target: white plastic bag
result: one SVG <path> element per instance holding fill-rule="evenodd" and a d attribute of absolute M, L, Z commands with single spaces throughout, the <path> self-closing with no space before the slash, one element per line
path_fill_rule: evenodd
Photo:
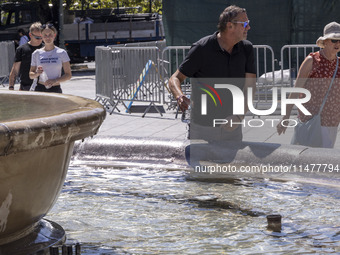
<path fill-rule="evenodd" d="M 44 71 L 40 74 L 39 79 L 39 81 L 42 82 L 46 82 L 48 79 L 48 77 L 45 71 Z"/>
<path fill-rule="evenodd" d="M 35 89 L 37 85 L 37 78 L 34 79 L 29 91 L 35 91 Z"/>

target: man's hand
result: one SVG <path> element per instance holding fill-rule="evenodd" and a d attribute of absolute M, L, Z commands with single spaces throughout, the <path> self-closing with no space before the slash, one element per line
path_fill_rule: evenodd
<path fill-rule="evenodd" d="M 177 103 L 183 113 L 186 109 L 187 111 L 190 105 L 190 99 L 185 96 L 186 95 L 182 95 L 176 98 L 177 99 Z"/>
<path fill-rule="evenodd" d="M 290 118 L 287 116 L 283 116 L 283 117 L 279 123 L 278 123 L 277 127 L 277 131 L 278 135 L 285 134 L 285 132 L 287 128 L 288 127 L 286 127 L 281 124 L 282 122 L 287 120 L 288 119 Z"/>

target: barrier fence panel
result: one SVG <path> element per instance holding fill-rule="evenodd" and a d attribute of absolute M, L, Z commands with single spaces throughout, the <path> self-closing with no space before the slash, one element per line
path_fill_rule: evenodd
<path fill-rule="evenodd" d="M 274 73 L 275 69 L 275 61 L 273 48 L 267 45 L 255 45 L 253 46 L 254 50 L 256 69 L 256 74 L 257 78 L 261 77 L 262 75 L 260 74 L 263 74 L 264 78 L 276 77 Z M 257 82 L 261 83 L 261 80 L 257 80 Z"/>
<path fill-rule="evenodd" d="M 110 47 L 112 55 L 111 64 L 113 68 L 113 91 L 111 99 L 122 103 L 129 112 L 133 102 L 149 102 L 149 107 L 145 113 L 153 106 L 158 110 L 154 103 L 162 103 L 162 93 L 164 84 L 161 82 L 160 75 L 158 68 L 159 56 L 159 51 L 157 47 Z"/>
<path fill-rule="evenodd" d="M 274 52 L 271 46 L 265 45 L 254 45 L 254 50 L 256 70 L 256 91 L 254 100 L 253 100 L 256 107 L 260 107 L 263 105 L 267 106 L 269 101 L 272 99 L 270 90 L 273 85 L 273 80 L 275 80 L 275 63 Z"/>
<path fill-rule="evenodd" d="M 281 83 L 282 86 L 293 86 L 300 66 L 301 64 L 308 55 L 309 53 L 314 52 L 314 51 L 319 49 L 318 45 L 312 44 L 300 44 L 296 45 L 286 45 L 281 48 L 281 62 L 280 60 L 282 82 Z"/>
<path fill-rule="evenodd" d="M 0 43 L 0 84 L 3 84 L 8 79 L 12 66 L 14 62 L 15 52 L 15 46 L 13 41 L 4 41 Z"/>
<path fill-rule="evenodd" d="M 157 47 L 161 53 L 166 46 L 166 41 L 164 40 L 161 41 L 157 41 L 141 42 L 130 43 L 118 45 L 111 45 L 111 47 L 145 47 Z"/>
<path fill-rule="evenodd" d="M 186 56 L 191 46 L 169 46 L 164 49 L 162 53 L 161 63 L 162 75 L 167 82 L 171 75 L 175 72 Z M 255 64 L 256 64 L 257 77 L 258 79 L 263 71 L 264 78 L 267 82 L 270 76 L 272 80 L 274 76 L 274 64 L 275 62 L 273 49 L 267 45 L 254 45 Z M 257 79 L 257 87 L 256 100 L 257 98 L 256 104 L 258 104 L 262 101 L 266 102 L 271 99 L 270 94 L 268 89 L 269 83 L 262 80 Z M 175 108 L 177 103 L 171 94 L 165 95 L 164 102 L 168 105 L 168 109 Z M 191 95 L 191 89 L 190 80 L 187 78 L 181 86 L 183 93 L 187 95 Z"/>
<path fill-rule="evenodd" d="M 161 61 L 160 59 L 161 74 L 168 88 L 168 81 L 172 74 L 177 70 L 179 66 L 185 58 L 191 46 L 167 46 L 162 52 Z M 176 108 L 177 102 L 173 97 L 171 93 L 164 93 L 164 102 L 168 105 L 168 109 L 172 109 Z M 181 86 L 184 94 L 189 95 L 191 94 L 191 89 L 190 80 L 186 79 Z"/>
<path fill-rule="evenodd" d="M 113 75 L 111 63 L 111 50 L 109 47 L 99 46 L 101 47 L 96 47 L 95 53 L 96 65 L 96 93 L 97 97 L 104 99 L 111 99 L 111 97 L 113 90 L 112 91 L 113 87 L 112 85 L 113 81 Z"/>
<path fill-rule="evenodd" d="M 165 47 L 160 55 L 160 47 L 137 47 L 129 45 L 130 46 L 118 46 L 96 47 L 96 92 L 97 96 L 104 104 L 108 103 L 114 106 L 113 111 L 120 102 L 129 111 L 133 102 L 146 102 L 150 103 L 149 107 L 159 103 L 166 104 L 169 109 L 176 109 L 177 103 L 170 92 L 168 86 L 168 81 L 171 76 L 177 69 L 188 53 L 190 46 L 173 46 Z M 254 103 L 258 109 L 270 106 L 272 98 L 272 87 L 292 86 L 298 70 L 302 62 L 310 52 L 315 51 L 316 45 L 308 44 L 304 45 L 286 45 L 281 48 L 281 59 L 279 63 L 281 70 L 275 71 L 275 59 L 273 49 L 267 45 L 254 45 L 255 60 L 257 76 Z M 191 95 L 191 87 L 190 80 L 186 79 L 182 86 L 183 93 L 187 95 Z"/>

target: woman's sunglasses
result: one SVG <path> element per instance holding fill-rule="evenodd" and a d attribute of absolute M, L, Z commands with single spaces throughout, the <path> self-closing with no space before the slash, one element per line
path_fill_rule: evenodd
<path fill-rule="evenodd" d="M 340 40 L 331 39 L 331 42 L 335 44 L 335 43 L 340 42 Z"/>
<path fill-rule="evenodd" d="M 53 24 L 44 24 L 40 27 L 43 29 L 50 28 L 54 28 Z"/>

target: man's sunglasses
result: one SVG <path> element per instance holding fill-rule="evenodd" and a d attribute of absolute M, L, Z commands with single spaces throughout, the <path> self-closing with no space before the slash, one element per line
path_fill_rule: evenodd
<path fill-rule="evenodd" d="M 331 39 L 331 42 L 335 44 L 335 43 L 340 42 L 340 40 Z"/>
<path fill-rule="evenodd" d="M 53 27 L 54 28 L 53 24 L 43 24 L 41 27 L 42 29 L 51 28 Z"/>
<path fill-rule="evenodd" d="M 233 23 L 238 23 L 243 24 L 244 29 L 245 28 L 249 25 L 250 21 L 251 20 L 249 20 L 244 22 L 238 21 L 230 21 Z"/>
<path fill-rule="evenodd" d="M 32 33 L 31 34 L 35 39 L 40 40 L 43 38 L 41 36 L 37 36 Z"/>

